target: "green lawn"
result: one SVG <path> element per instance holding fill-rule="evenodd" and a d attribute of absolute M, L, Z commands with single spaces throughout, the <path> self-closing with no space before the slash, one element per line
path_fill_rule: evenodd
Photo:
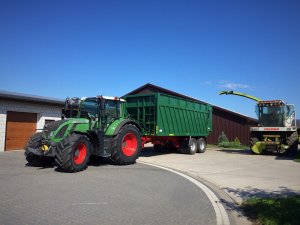
<path fill-rule="evenodd" d="M 245 212 L 246 216 L 255 221 L 254 225 L 255 224 L 262 225 L 296 225 L 300 224 L 300 196 L 294 196 L 296 197 L 280 198 L 252 198 L 248 200 L 243 203 L 242 207 Z"/>
<path fill-rule="evenodd" d="M 207 144 L 207 147 L 210 148 L 217 148 L 232 150 L 244 150 L 249 149 L 249 146 L 240 145 L 240 144 L 238 145 L 231 142 L 230 142 L 227 144 L 228 143 L 219 145 L 217 144 Z"/>

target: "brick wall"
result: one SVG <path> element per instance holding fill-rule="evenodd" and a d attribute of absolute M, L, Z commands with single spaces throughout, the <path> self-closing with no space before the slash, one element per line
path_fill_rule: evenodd
<path fill-rule="evenodd" d="M 45 120 L 59 120 L 61 117 L 61 112 L 62 106 L 56 106 L 48 104 L 32 103 L 19 101 L 7 100 L 0 99 L 0 152 L 3 152 L 5 147 L 6 124 L 7 111 L 23 112 L 32 113 L 37 113 L 37 129 L 42 129 L 45 123 Z"/>

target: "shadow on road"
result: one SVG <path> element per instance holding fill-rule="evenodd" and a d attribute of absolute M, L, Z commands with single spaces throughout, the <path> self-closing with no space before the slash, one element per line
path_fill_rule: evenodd
<path fill-rule="evenodd" d="M 154 151 L 153 147 L 144 147 L 141 152 L 141 155 L 140 156 L 144 157 L 148 157 L 160 155 L 175 154 L 173 153 L 181 154 L 177 151 L 173 150 L 173 151 L 171 150 L 163 149 L 160 151 L 159 152 L 155 151 Z"/>
<path fill-rule="evenodd" d="M 242 199 L 246 199 L 254 197 L 267 198 L 272 198 L 285 197 L 299 195 L 300 193 L 300 191 L 296 191 L 287 187 L 281 186 L 283 187 L 279 187 L 279 190 L 275 191 L 268 191 L 261 189 L 251 187 L 241 188 L 234 189 L 234 188 L 227 187 L 222 189 L 227 191 L 227 192 L 242 198 Z"/>
<path fill-rule="evenodd" d="M 275 159 L 276 160 L 294 160 L 297 154 L 296 152 L 289 152 L 285 153 L 277 154 L 277 152 L 271 152 L 265 151 L 264 153 L 260 155 L 261 157 L 272 156 L 276 156 Z M 247 155 L 252 156 L 250 155 L 257 156 L 259 155 L 257 154 L 255 154 L 249 149 L 242 150 L 238 149 L 220 149 L 216 151 L 227 153 L 230 154 L 236 154 Z"/>
<path fill-rule="evenodd" d="M 253 155 L 251 151 L 252 150 L 245 149 L 247 150 L 233 149 L 218 149 L 220 150 L 216 150 L 218 151 L 226 153 L 235 154 L 251 155 Z"/>
<path fill-rule="evenodd" d="M 300 192 L 291 189 L 286 187 L 280 187 L 280 190 L 276 191 L 268 191 L 256 188 L 249 187 L 242 189 L 241 188 L 235 189 L 231 188 L 227 187 L 229 188 L 223 188 L 223 190 L 225 190 L 230 193 L 236 195 L 240 197 L 244 200 L 254 197 L 265 198 L 283 198 L 287 197 L 296 196 L 300 194 Z M 237 213 L 237 217 L 245 217 L 249 220 L 253 222 L 253 224 L 258 224 L 254 222 L 258 219 L 256 214 L 252 215 L 247 209 L 244 205 L 239 205 L 231 201 L 226 200 L 222 198 L 220 200 L 224 206 L 228 211 L 233 211 Z"/>

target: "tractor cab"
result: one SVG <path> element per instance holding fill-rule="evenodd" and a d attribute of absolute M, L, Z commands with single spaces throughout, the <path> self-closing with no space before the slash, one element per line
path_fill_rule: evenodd
<path fill-rule="evenodd" d="M 121 111 L 121 103 L 126 101 L 123 99 L 115 97 L 101 96 L 96 96 L 98 97 L 80 98 L 75 97 L 71 98 L 67 98 L 65 101 L 65 106 L 62 112 L 62 119 L 73 118 L 83 118 L 91 120 L 98 128 L 107 126 L 109 124 L 120 117 L 122 112 Z"/>

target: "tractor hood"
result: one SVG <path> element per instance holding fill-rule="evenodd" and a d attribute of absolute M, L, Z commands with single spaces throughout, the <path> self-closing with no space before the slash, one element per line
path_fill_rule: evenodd
<path fill-rule="evenodd" d="M 84 118 L 71 118 L 62 120 L 58 121 L 55 121 L 45 125 L 44 129 L 44 133 L 46 138 L 49 139 L 54 142 L 59 142 L 69 134 L 73 132 L 85 132 L 90 129 L 89 128 L 89 120 Z"/>

